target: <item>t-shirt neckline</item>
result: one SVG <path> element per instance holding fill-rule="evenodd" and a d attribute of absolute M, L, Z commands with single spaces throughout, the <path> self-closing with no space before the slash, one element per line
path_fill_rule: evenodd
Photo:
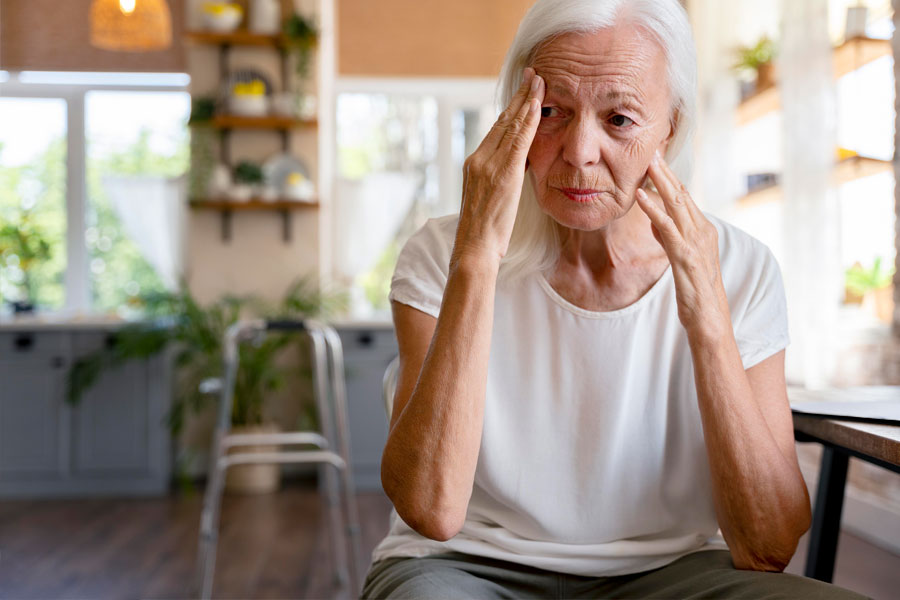
<path fill-rule="evenodd" d="M 539 273 L 536 278 L 546 294 L 557 304 L 564 309 L 578 316 L 594 319 L 611 319 L 625 317 L 639 310 L 656 296 L 660 294 L 662 289 L 666 286 L 666 282 L 671 276 L 672 267 L 670 263 L 662 274 L 646 293 L 633 303 L 622 308 L 610 311 L 592 311 L 576 306 L 561 296 L 552 286 L 546 278 L 544 273 Z"/>

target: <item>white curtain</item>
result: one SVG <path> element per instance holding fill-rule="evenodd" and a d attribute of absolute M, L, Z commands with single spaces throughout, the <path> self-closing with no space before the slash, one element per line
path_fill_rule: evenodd
<path fill-rule="evenodd" d="M 417 173 L 393 172 L 372 173 L 360 180 L 336 179 L 336 200 L 334 218 L 334 266 L 336 279 L 349 286 L 353 283 L 357 276 L 373 267 L 387 246 L 395 237 L 413 205 L 421 178 Z M 365 311 L 365 305 L 361 301 L 352 308 L 355 312 Z M 356 292 L 360 291 L 354 286 Z"/>
<path fill-rule="evenodd" d="M 185 221 L 184 177 L 170 178 L 151 176 L 106 176 L 102 179 L 104 188 L 125 232 L 134 242 L 144 258 L 152 265 L 168 290 L 177 290 L 183 270 L 183 240 Z"/>
<path fill-rule="evenodd" d="M 836 350 L 836 329 L 843 284 L 840 256 L 840 234 L 839 209 L 835 192 L 830 183 L 835 157 L 836 135 L 836 88 L 833 76 L 831 44 L 828 33 L 828 0 L 787 0 L 782 3 L 782 22 L 779 84 L 784 121 L 784 223 L 785 257 L 782 266 L 787 295 L 792 343 L 788 351 L 786 369 L 789 380 L 814 388 L 829 386 Z"/>

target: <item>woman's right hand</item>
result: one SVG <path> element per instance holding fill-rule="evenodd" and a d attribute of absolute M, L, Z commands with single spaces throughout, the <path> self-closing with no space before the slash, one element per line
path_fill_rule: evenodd
<path fill-rule="evenodd" d="M 523 71 L 523 82 L 513 98 L 474 153 L 467 158 L 464 164 L 463 195 L 454 251 L 454 262 L 473 254 L 480 259 L 496 260 L 496 267 L 506 253 L 516 215 L 526 168 L 526 159 L 540 119 L 540 108 L 544 95 L 544 81 L 530 66 Z"/>

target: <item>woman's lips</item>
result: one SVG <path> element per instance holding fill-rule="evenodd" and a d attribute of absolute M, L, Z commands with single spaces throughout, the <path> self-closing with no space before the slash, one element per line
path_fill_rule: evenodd
<path fill-rule="evenodd" d="M 581 203 L 587 203 L 593 201 L 600 194 L 600 190 L 589 189 L 567 188 L 557 188 L 571 200 Z"/>

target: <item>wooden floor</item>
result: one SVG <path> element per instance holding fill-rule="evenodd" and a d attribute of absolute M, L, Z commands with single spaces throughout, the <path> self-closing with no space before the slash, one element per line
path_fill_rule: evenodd
<path fill-rule="evenodd" d="M 71 598 L 111 599 L 128 598 L 190 598 L 193 579 L 201 498 L 196 494 L 144 500 L 0 501 L 0 597 L 28 599 Z M 332 585 L 329 538 L 318 495 L 311 480 L 291 482 L 278 494 L 254 497 L 226 497 L 223 507 L 223 520 L 214 592 L 216 598 L 351 598 L 350 590 Z M 900 586 L 900 559 L 852 536 L 842 535 L 835 582 L 878 599 L 894 598 Z M 385 534 L 390 503 L 382 493 L 359 493 L 358 498 L 362 521 L 365 569 L 372 549 Z M 802 570 L 803 550 L 789 568 L 796 573 Z"/>

